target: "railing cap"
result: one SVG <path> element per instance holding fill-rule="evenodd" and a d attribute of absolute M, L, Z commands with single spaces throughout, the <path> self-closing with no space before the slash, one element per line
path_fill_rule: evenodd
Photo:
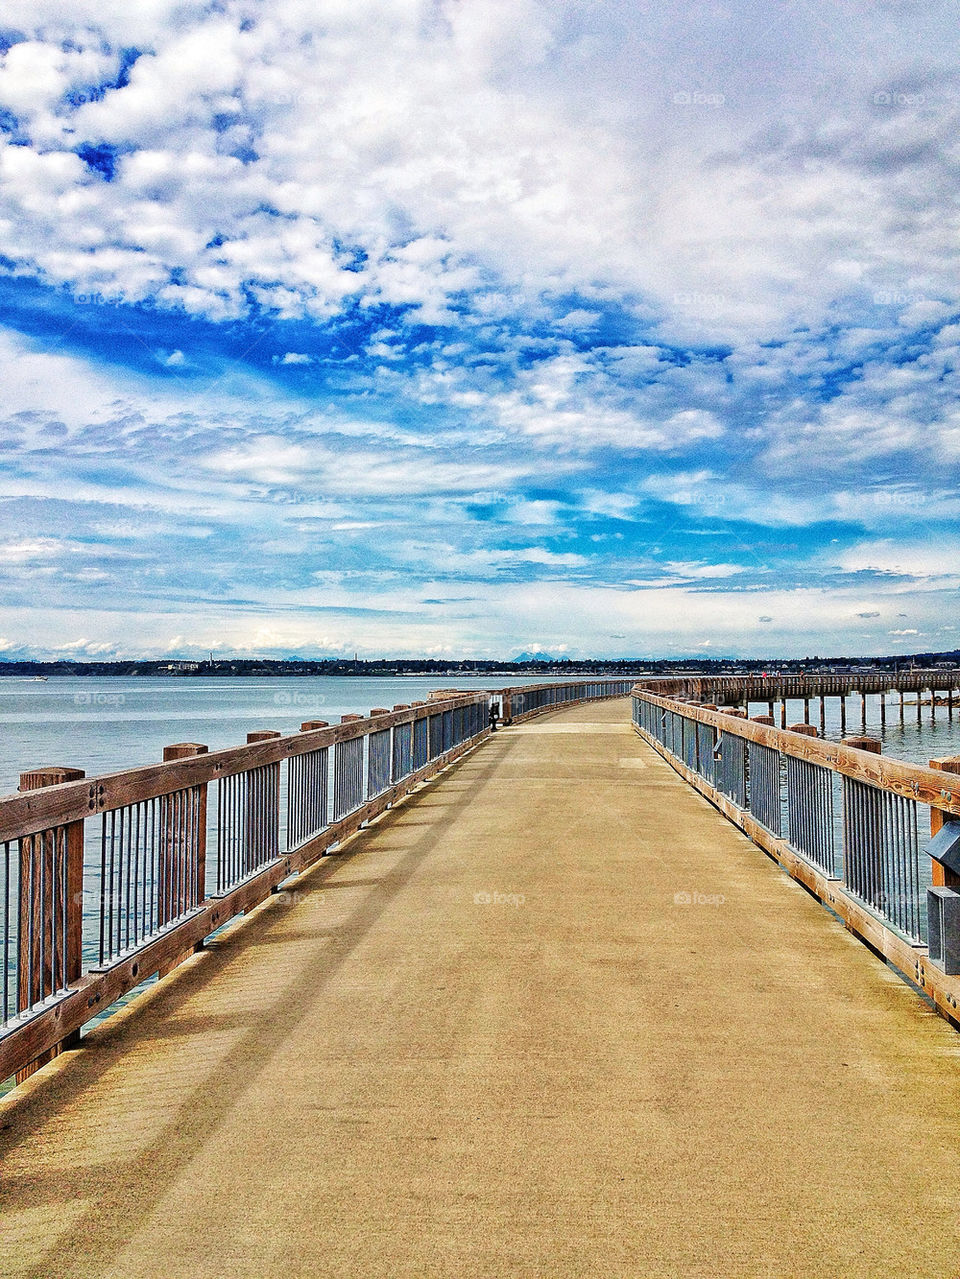
<path fill-rule="evenodd" d="M 19 790 L 23 792 L 82 779 L 86 776 L 84 770 L 67 766 L 44 766 L 37 769 L 28 770 L 20 774 L 19 785 Z"/>
<path fill-rule="evenodd" d="M 162 757 L 164 762 L 185 758 L 208 753 L 208 746 L 204 744 L 189 742 L 172 743 L 164 747 Z"/>

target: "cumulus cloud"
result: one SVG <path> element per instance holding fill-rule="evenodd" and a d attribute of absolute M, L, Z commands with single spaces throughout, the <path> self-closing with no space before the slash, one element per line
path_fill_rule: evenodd
<path fill-rule="evenodd" d="M 874 6 L 869 14 L 839 0 L 769 12 L 757 0 L 727 0 L 723 6 L 416 0 L 8 0 L 0 46 L 0 567 L 17 608 L 116 610 L 164 605 L 181 616 L 163 635 L 189 634 L 193 609 L 216 603 L 232 642 L 250 645 L 271 610 L 365 609 L 378 643 L 413 636 L 419 619 L 443 643 L 492 643 L 500 633 L 485 591 L 555 649 L 564 618 L 583 628 L 583 650 L 616 632 L 666 643 L 763 627 L 763 644 L 794 645 L 811 632 L 799 599 L 832 635 L 882 642 L 887 593 L 909 597 L 911 609 L 954 581 L 960 301 L 955 272 L 955 13 L 949 3 Z M 462 610 L 418 603 L 462 579 Z M 330 643 L 360 643 L 356 630 L 325 628 Z M 300 621 L 269 632 L 301 645 Z M 611 616 L 589 643 L 591 609 Z"/>

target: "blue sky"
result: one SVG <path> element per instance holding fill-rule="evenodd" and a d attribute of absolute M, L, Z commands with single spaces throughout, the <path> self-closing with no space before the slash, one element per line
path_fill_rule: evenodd
<path fill-rule="evenodd" d="M 0 481 L 0 654 L 37 656 L 418 654 L 500 656 L 531 649 L 574 655 L 889 653 L 958 647 L 960 458 L 956 6 L 934 0 L 622 4 L 524 0 L 355 0 L 136 4 L 7 0 L 0 29 L 0 425 L 5 463 Z"/>

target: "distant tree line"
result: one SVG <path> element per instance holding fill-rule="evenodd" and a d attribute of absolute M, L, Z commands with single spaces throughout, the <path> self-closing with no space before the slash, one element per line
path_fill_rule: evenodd
<path fill-rule="evenodd" d="M 222 658 L 200 661 L 177 659 L 93 661 L 0 660 L 0 676 L 284 676 L 361 676 L 419 674 L 426 675 L 527 675 L 627 675 L 672 673 L 678 671 L 707 674 L 772 670 L 784 673 L 868 667 L 884 670 L 902 670 L 910 666 L 927 667 L 941 663 L 960 664 L 960 650 L 876 657 L 814 656 L 801 659 L 711 657 L 586 659 L 580 658 L 503 660 L 411 658 L 355 659 L 299 659 Z"/>

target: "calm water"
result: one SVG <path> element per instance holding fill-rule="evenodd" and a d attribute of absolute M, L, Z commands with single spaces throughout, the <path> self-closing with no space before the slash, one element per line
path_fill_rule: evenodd
<path fill-rule="evenodd" d="M 163 747 L 177 741 L 197 741 L 214 749 L 243 743 L 248 730 L 270 728 L 295 733 L 304 719 L 324 719 L 336 724 L 340 715 L 425 698 L 430 691 L 448 685 L 466 689 L 502 686 L 510 681 L 501 677 L 460 678 L 433 675 L 408 677 L 196 678 L 126 678 L 54 677 L 45 682 L 12 678 L 0 678 L 0 795 L 15 792 L 21 770 L 56 763 L 83 768 L 88 776 L 160 761 Z M 934 756 L 960 754 L 960 710 L 951 717 L 939 706 L 933 723 L 929 706 L 922 707 L 918 726 L 916 705 L 907 704 L 904 725 L 899 724 L 897 698 L 888 698 L 886 730 L 881 734 L 879 698 L 867 698 L 867 732 L 883 738 L 883 753 L 924 764 Z M 827 699 L 827 737 L 836 740 L 840 737 L 839 699 Z M 860 698 L 847 700 L 847 734 L 860 732 Z M 788 702 L 788 723 L 802 720 L 802 702 Z M 819 704 L 811 702 L 811 721 L 818 724 Z M 761 714 L 766 707 L 753 702 L 750 713 Z"/>
<path fill-rule="evenodd" d="M 867 697 L 867 735 L 881 739 L 883 753 L 900 759 L 926 765 L 930 759 L 960 754 L 960 704 L 955 709 L 950 717 L 945 706 L 936 706 L 932 718 L 930 705 L 921 705 L 919 724 L 917 716 L 916 694 L 908 694 L 904 710 L 904 724 L 899 723 L 899 697 L 894 694 L 886 697 L 886 726 L 881 730 L 880 696 Z M 834 741 L 841 739 L 840 698 L 827 698 L 825 736 Z M 846 699 L 846 736 L 859 735 L 861 731 L 861 698 L 856 695 Z M 798 723 L 803 721 L 803 702 L 790 700 L 787 705 L 787 724 Z M 819 700 L 810 701 L 810 722 L 819 727 Z M 766 705 L 751 702 L 750 715 L 766 714 Z M 778 706 L 775 723 L 780 723 Z"/>
<path fill-rule="evenodd" d="M 431 690 L 452 686 L 467 689 L 505 686 L 511 680 L 501 677 L 464 678 L 435 675 L 403 677 L 262 677 L 212 678 L 165 677 L 138 678 L 53 677 L 45 682 L 7 677 L 0 679 L 0 796 L 16 791 L 21 771 L 45 765 L 65 765 L 84 769 L 89 776 L 160 761 L 164 746 L 184 740 L 206 744 L 211 750 L 244 743 L 247 731 L 269 729 L 294 734 L 305 720 L 318 719 L 336 723 L 342 713 L 366 713 L 372 708 L 425 699 Z"/>

